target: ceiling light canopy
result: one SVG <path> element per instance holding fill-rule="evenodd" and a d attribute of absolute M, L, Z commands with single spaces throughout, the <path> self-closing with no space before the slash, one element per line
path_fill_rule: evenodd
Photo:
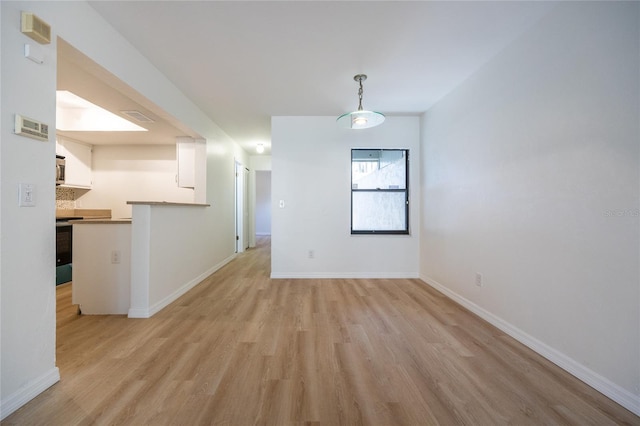
<path fill-rule="evenodd" d="M 256 146 L 256 151 L 258 154 L 262 154 L 264 152 L 265 148 L 264 149 L 264 144 L 260 143 Z"/>
<path fill-rule="evenodd" d="M 56 104 L 56 129 L 63 131 L 146 131 L 148 130 L 133 123 L 94 104 L 68 91 L 57 91 Z"/>
<path fill-rule="evenodd" d="M 377 126 L 383 123 L 385 119 L 384 113 L 364 110 L 362 106 L 363 90 L 362 82 L 366 80 L 367 76 L 364 74 L 359 74 L 353 77 L 359 84 L 359 89 L 358 93 L 359 99 L 359 105 L 357 111 L 346 113 L 337 118 L 338 124 L 342 127 L 352 129 L 363 129 Z"/>

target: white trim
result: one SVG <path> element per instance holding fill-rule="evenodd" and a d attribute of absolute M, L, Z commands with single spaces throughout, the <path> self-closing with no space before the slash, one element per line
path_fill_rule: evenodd
<path fill-rule="evenodd" d="M 131 226 L 131 257 L 130 266 L 131 270 L 130 277 L 130 296 L 128 316 L 131 318 L 148 318 L 149 290 L 149 279 L 150 245 L 151 231 L 150 227 L 151 205 L 132 205 L 132 215 L 135 219 Z"/>
<path fill-rule="evenodd" d="M 640 395 L 636 395 L 623 388 L 564 354 L 537 339 L 474 303 L 454 292 L 435 280 L 425 276 L 420 276 L 421 280 L 496 327 L 550 361 L 601 393 L 632 412 L 640 416 Z"/>
<path fill-rule="evenodd" d="M 130 308 L 128 312 L 128 318 L 148 318 L 152 315 L 149 314 L 150 310 L 149 309 L 141 308 Z"/>
<path fill-rule="evenodd" d="M 172 293 L 153 305 L 147 308 L 133 308 L 129 309 L 128 316 L 130 318 L 149 318 L 180 297 L 221 268 L 234 259 L 238 255 L 234 254 L 230 256 L 198 276 L 177 289 Z"/>
<path fill-rule="evenodd" d="M 4 419 L 18 409 L 30 401 L 38 395 L 59 381 L 60 381 L 60 376 L 58 367 L 54 367 L 39 377 L 28 382 L 14 393 L 5 399 L 2 399 L 0 407 L 0 420 Z"/>
<path fill-rule="evenodd" d="M 255 235 L 258 236 L 271 236 L 271 233 L 269 232 L 256 232 Z"/>
<path fill-rule="evenodd" d="M 363 272 L 292 272 L 272 272 L 270 278 L 273 279 L 412 279 L 419 278 L 418 274 L 414 272 L 381 272 L 379 273 Z"/>

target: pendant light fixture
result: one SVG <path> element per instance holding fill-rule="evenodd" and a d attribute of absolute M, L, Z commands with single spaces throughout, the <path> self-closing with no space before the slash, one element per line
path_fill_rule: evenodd
<path fill-rule="evenodd" d="M 385 119 L 384 113 L 364 110 L 362 106 L 363 88 L 362 82 L 366 80 L 367 76 L 364 74 L 359 74 L 354 76 L 354 80 L 359 83 L 359 89 L 358 93 L 359 99 L 359 105 L 357 111 L 346 113 L 337 118 L 338 124 L 342 127 L 352 129 L 363 129 L 377 126 L 383 123 Z"/>

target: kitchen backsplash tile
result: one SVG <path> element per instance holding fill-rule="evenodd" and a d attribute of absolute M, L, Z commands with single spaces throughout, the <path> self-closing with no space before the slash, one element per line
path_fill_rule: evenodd
<path fill-rule="evenodd" d="M 66 188 L 56 187 L 56 209 L 69 209 L 73 210 L 76 206 L 75 197 L 75 193 L 73 188 Z"/>

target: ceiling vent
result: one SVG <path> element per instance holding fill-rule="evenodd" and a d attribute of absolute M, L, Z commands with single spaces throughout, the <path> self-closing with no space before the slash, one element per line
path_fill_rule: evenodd
<path fill-rule="evenodd" d="M 128 110 L 126 111 L 120 111 L 121 113 L 126 115 L 131 118 L 139 122 L 148 123 L 152 123 L 155 121 L 152 119 L 140 112 L 135 110 Z"/>
<path fill-rule="evenodd" d="M 21 15 L 21 32 L 41 44 L 49 44 L 51 41 L 51 29 L 50 25 L 32 13 L 23 11 Z"/>

